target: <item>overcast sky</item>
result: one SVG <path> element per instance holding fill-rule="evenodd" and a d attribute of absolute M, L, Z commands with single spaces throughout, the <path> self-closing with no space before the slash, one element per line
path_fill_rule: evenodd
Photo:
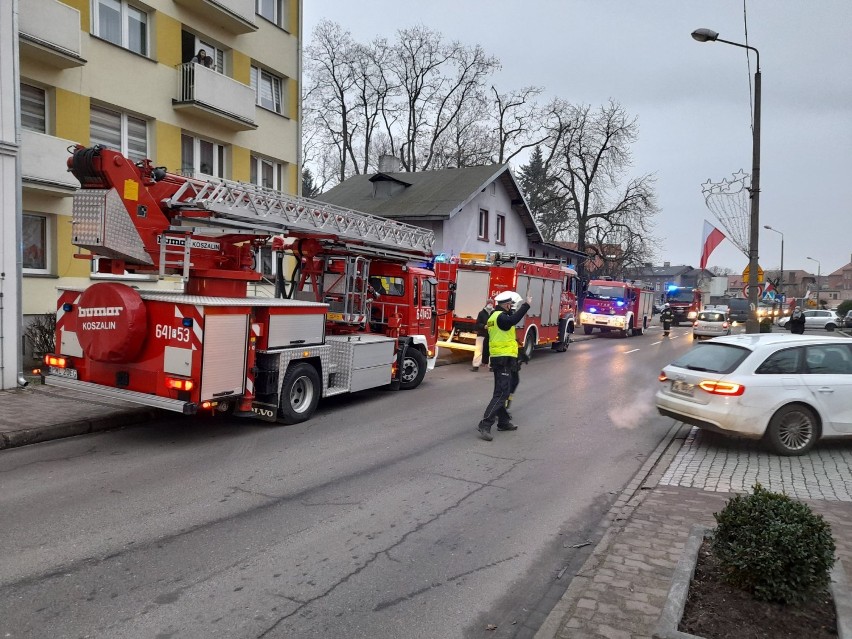
<path fill-rule="evenodd" d="M 705 203 L 701 184 L 721 181 L 742 169 L 751 173 L 752 147 L 750 76 L 744 49 L 721 43 L 697 43 L 689 34 L 701 26 L 718 32 L 720 38 L 741 43 L 746 41 L 743 0 L 494 0 L 433 0 L 424 3 L 395 0 L 304 0 L 304 26 L 307 45 L 316 24 L 324 17 L 338 23 L 363 43 L 379 35 L 392 39 L 398 29 L 423 24 L 442 33 L 445 39 L 480 45 L 502 62 L 502 69 L 493 81 L 502 92 L 532 84 L 544 88 L 547 98 L 557 96 L 573 102 L 600 105 L 613 98 L 639 119 L 640 139 L 634 149 L 634 174 L 656 173 L 659 207 L 656 232 L 662 246 L 656 261 L 698 266 L 704 219 L 725 230 Z M 760 234 L 760 265 L 766 270 L 780 267 L 781 236 L 763 228 L 766 223 L 784 233 L 784 268 L 817 272 L 817 258 L 825 275 L 852 261 L 852 0 L 746 0 L 748 43 L 759 50 L 762 79 Z M 712 254 L 709 265 L 741 270 L 749 260 L 727 239 Z"/>

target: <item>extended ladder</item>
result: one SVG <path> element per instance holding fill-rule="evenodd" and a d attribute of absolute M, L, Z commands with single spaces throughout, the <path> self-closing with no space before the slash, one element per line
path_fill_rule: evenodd
<path fill-rule="evenodd" d="M 209 222 L 192 216 L 188 221 L 253 232 L 262 231 L 279 234 L 312 232 L 379 248 L 389 249 L 412 255 L 431 255 L 435 234 L 430 230 L 389 219 L 371 215 L 326 203 L 283 193 L 256 185 L 227 181 L 208 181 L 188 180 L 164 204 L 173 210 L 190 209 L 208 211 L 211 215 Z"/>

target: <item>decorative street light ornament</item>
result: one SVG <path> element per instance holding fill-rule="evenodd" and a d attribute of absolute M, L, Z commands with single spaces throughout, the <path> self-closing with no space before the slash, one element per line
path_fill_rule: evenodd
<path fill-rule="evenodd" d="M 726 178 L 719 182 L 713 182 L 709 179 L 701 185 L 707 208 L 713 213 L 727 233 L 727 238 L 749 258 L 750 234 L 750 199 L 751 175 L 741 170 L 733 175 L 731 181 Z"/>

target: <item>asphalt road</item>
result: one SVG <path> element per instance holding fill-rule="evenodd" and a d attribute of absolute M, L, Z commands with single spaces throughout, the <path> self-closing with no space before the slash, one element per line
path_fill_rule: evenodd
<path fill-rule="evenodd" d="M 517 432 L 496 434 L 493 443 L 479 440 L 475 428 L 491 390 L 491 375 L 458 365 L 437 368 L 414 392 L 373 391 L 326 402 L 311 422 L 279 428 L 246 421 L 172 419 L 139 427 L 3 451 L 0 455 L 0 538 L 4 543 L 0 574 L 0 638 L 90 637 L 117 638 L 216 637 L 355 637 L 386 638 L 531 637 L 597 541 L 601 517 L 667 431 L 672 421 L 657 416 L 652 401 L 660 368 L 692 345 L 687 327 L 678 328 L 665 340 L 656 326 L 644 336 L 626 339 L 609 336 L 573 343 L 566 354 L 540 350 L 524 369 L 513 411 Z"/>

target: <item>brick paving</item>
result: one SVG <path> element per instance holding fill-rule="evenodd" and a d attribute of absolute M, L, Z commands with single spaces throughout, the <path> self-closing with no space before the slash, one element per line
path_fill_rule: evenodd
<path fill-rule="evenodd" d="M 851 490 L 852 443 L 823 443 L 808 455 L 798 458 L 780 458 L 762 450 L 757 443 L 740 440 L 728 440 L 683 427 L 654 469 L 634 485 L 609 515 L 610 525 L 597 547 L 536 635 L 536 639 L 650 639 L 662 611 L 678 560 L 693 525 L 715 526 L 714 513 L 720 510 L 733 493 L 749 491 L 756 480 L 772 491 L 783 491 L 807 503 L 831 524 L 839 556 L 848 575 L 852 573 L 852 509 Z"/>

